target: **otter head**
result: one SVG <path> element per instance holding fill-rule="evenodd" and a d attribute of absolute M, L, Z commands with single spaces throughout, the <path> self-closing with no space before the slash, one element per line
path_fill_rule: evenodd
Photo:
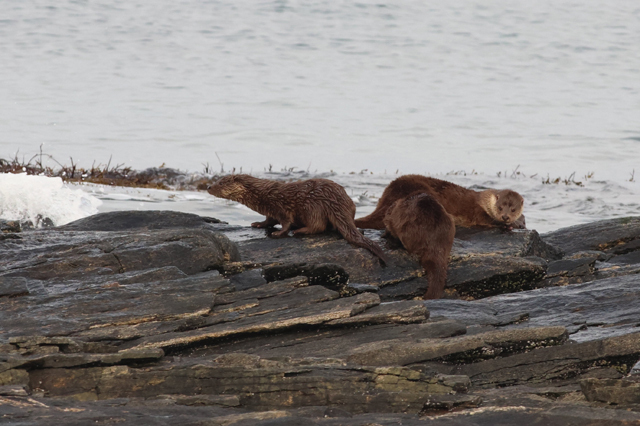
<path fill-rule="evenodd" d="M 503 222 L 508 225 L 513 224 L 522 214 L 524 201 L 522 196 L 516 192 L 511 190 L 502 190 L 493 192 L 494 201 L 490 206 L 490 214 L 492 218 L 500 222 Z"/>
<path fill-rule="evenodd" d="M 208 187 L 207 191 L 211 194 L 217 197 L 227 199 L 234 201 L 241 201 L 246 192 L 246 188 L 243 182 L 243 175 L 229 175 L 220 179 Z"/>

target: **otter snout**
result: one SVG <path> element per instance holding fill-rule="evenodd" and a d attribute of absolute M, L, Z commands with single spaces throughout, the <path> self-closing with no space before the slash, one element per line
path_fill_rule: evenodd
<path fill-rule="evenodd" d="M 507 215 L 502 215 L 502 219 L 503 221 L 508 223 L 509 221 L 509 216 Z"/>

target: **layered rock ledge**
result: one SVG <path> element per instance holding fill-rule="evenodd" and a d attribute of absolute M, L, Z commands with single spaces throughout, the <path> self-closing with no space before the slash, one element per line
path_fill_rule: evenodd
<path fill-rule="evenodd" d="M 640 353 L 640 218 L 625 218 L 572 227 L 541 236 L 536 231 L 459 230 L 452 253 L 445 299 L 424 302 L 418 298 L 429 285 L 414 257 L 380 237 L 380 231 L 366 231 L 366 235 L 381 243 L 390 260 L 385 269 L 365 250 L 354 248 L 336 234 L 273 239 L 268 231 L 228 225 L 214 219 L 173 212 L 114 212 L 94 216 L 60 227 L 26 231 L 6 220 L 0 229 L 0 423 L 9 425 L 115 423 L 161 425 L 388 425 L 538 424 L 558 425 L 573 424 L 608 425 L 640 423 L 637 365 Z"/>

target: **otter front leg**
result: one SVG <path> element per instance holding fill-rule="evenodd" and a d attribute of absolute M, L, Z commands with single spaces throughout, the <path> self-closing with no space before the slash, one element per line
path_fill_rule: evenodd
<path fill-rule="evenodd" d="M 281 222 L 282 228 L 280 231 L 276 231 L 271 234 L 271 236 L 276 237 L 280 237 L 287 236 L 292 224 L 293 223 L 287 222 L 283 222 L 282 224 Z"/>
<path fill-rule="evenodd" d="M 259 228 L 263 228 L 272 227 L 279 223 L 279 221 L 274 218 L 270 217 L 267 216 L 265 221 L 259 222 L 255 222 L 251 224 L 251 227 Z"/>

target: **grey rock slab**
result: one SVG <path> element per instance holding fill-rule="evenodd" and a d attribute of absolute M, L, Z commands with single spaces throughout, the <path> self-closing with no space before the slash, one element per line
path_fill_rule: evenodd
<path fill-rule="evenodd" d="M 442 339 L 421 339 L 413 342 L 399 341 L 383 341 L 362 345 L 347 358 L 348 362 L 363 365 L 409 365 L 434 360 L 449 362 L 471 362 L 530 350 L 537 347 L 562 344 L 568 336 L 564 327 L 544 327 L 538 328 L 493 331 L 467 336 L 466 335 Z"/>
<path fill-rule="evenodd" d="M 475 301 L 449 300 L 424 301 L 432 316 L 443 316 L 458 320 L 468 325 L 479 324 L 498 325 L 496 321 L 528 314 L 528 320 L 508 327 L 529 327 L 552 326 L 578 327 L 572 339 L 582 341 L 635 332 L 640 324 L 640 275 L 628 275 L 561 287 L 550 287 L 523 292 L 500 295 Z"/>
<path fill-rule="evenodd" d="M 574 425 L 605 426 L 626 426 L 636 424 L 640 418 L 639 413 L 601 408 L 550 403 L 540 407 L 525 406 L 520 404 L 500 406 L 487 406 L 423 416 L 417 414 L 381 413 L 351 414 L 345 410 L 325 406 L 294 409 L 277 409 L 261 411 L 250 411 L 242 408 L 204 405 L 200 406 L 177 405 L 171 400 L 131 398 L 122 398 L 115 400 L 81 401 L 58 399 L 54 403 L 48 398 L 6 398 L 0 402 L 0 409 L 3 413 L 3 426 L 35 426 L 57 424 L 68 426 L 83 426 L 97 422 L 113 422 L 125 426 L 173 426 L 177 425 L 202 426 L 402 426 L 463 426 L 530 425 L 561 426 Z"/>
<path fill-rule="evenodd" d="M 0 219 L 0 233 L 17 233 L 22 232 L 22 227 L 20 222 L 16 220 L 10 220 Z"/>
<path fill-rule="evenodd" d="M 468 364 L 457 366 L 452 372 L 469 376 L 474 386 L 483 387 L 508 386 L 519 384 L 541 383 L 575 377 L 595 367 L 611 366 L 627 373 L 640 357 L 640 332 L 628 335 L 612 337 L 607 339 L 549 347 L 539 348 L 530 352 Z"/>
<path fill-rule="evenodd" d="M 595 275 L 597 271 L 596 264 L 599 255 L 594 255 L 590 256 L 583 256 L 576 258 L 569 258 L 550 262 L 544 279 L 535 284 L 536 288 L 552 286 L 560 286 L 591 281 L 604 277 Z"/>
<path fill-rule="evenodd" d="M 640 381 L 636 380 L 631 380 L 626 378 L 620 379 L 601 379 L 590 378 L 580 381 L 581 388 L 588 401 L 598 401 L 610 404 L 622 405 L 635 404 L 640 404 Z"/>
<path fill-rule="evenodd" d="M 546 242 L 561 249 L 568 256 L 578 252 L 591 250 L 611 252 L 619 254 L 636 250 L 640 247 L 636 241 L 640 236 L 640 217 L 625 217 L 572 226 L 542 235 L 542 239 Z"/>
<path fill-rule="evenodd" d="M 489 255 L 508 257 L 539 257 L 548 260 L 553 260 L 562 258 L 562 252 L 557 248 L 543 240 L 535 230 L 520 230 L 506 231 L 499 228 L 462 228 L 458 227 L 456 231 L 456 241 L 451 255 L 454 261 L 460 258 Z"/>
<path fill-rule="evenodd" d="M 267 283 L 267 282 L 263 276 L 263 269 L 253 269 L 251 270 L 247 270 L 229 277 L 231 282 L 238 291 L 259 287 Z"/>
<path fill-rule="evenodd" d="M 31 356 L 21 356 L 11 355 L 2 357 L 2 369 L 9 367 L 13 369 L 17 368 L 28 369 L 69 368 L 74 367 L 100 365 L 111 365 L 137 363 L 145 363 L 158 361 L 164 356 L 164 352 L 160 349 L 147 349 L 143 350 L 125 350 L 117 353 L 99 354 L 74 353 L 70 354 L 59 353 Z"/>
<path fill-rule="evenodd" d="M 166 229 L 178 228 L 182 229 L 205 228 L 210 228 L 212 224 L 224 223 L 215 218 L 203 217 L 197 215 L 175 211 L 116 211 L 93 215 L 70 223 L 57 229 L 73 231 L 140 231 Z"/>
<path fill-rule="evenodd" d="M 395 267 L 387 268 L 381 268 L 377 259 L 366 250 L 352 246 L 336 233 L 329 233 L 300 237 L 268 238 L 263 230 L 256 230 L 254 239 L 242 241 L 238 241 L 241 257 L 246 261 L 251 261 L 264 265 L 277 264 L 278 269 L 273 271 L 274 279 L 286 278 L 294 275 L 282 275 L 287 273 L 286 266 L 291 265 L 295 270 L 290 273 L 300 275 L 299 264 L 308 266 L 325 264 L 338 265 L 344 269 L 351 281 L 367 283 L 383 283 L 390 280 L 396 280 L 399 276 L 403 277 L 417 274 L 419 266 L 404 253 L 400 253 L 399 257 L 391 254 L 394 260 L 394 265 L 399 264 L 400 267 L 411 265 L 413 270 L 406 271 Z M 340 274 L 335 271 L 335 276 L 339 278 Z"/>
<path fill-rule="evenodd" d="M 506 257 L 502 255 L 492 255 L 490 256 L 479 256 L 466 258 L 450 264 L 448 271 L 447 284 L 446 288 L 448 293 L 451 289 L 464 298 L 479 299 L 500 294 L 532 289 L 538 281 L 542 279 L 547 269 L 547 263 L 544 259 L 537 257 Z"/>
<path fill-rule="evenodd" d="M 0 298 L 0 341 L 14 336 L 31 335 L 58 336 L 81 333 L 99 335 L 104 333 L 108 339 L 110 333 L 105 327 L 124 326 L 161 321 L 168 321 L 198 317 L 208 314 L 214 302 L 214 294 L 219 291 L 226 291 L 230 282 L 216 273 L 207 272 L 203 274 L 171 281 L 150 282 L 121 285 L 116 280 L 101 286 L 74 289 L 75 291 L 56 294 L 32 295 L 12 299 Z"/>
<path fill-rule="evenodd" d="M 187 274 L 192 274 L 221 267 L 226 262 L 240 260 L 237 246 L 226 237 L 208 227 L 192 228 L 145 229 L 112 231 L 71 230 L 75 227 L 71 224 L 66 227 L 30 231 L 22 233 L 20 240 L 0 241 L 0 276 L 19 276 L 36 279 L 45 280 L 54 278 L 58 280 L 80 278 L 92 275 L 109 275 L 132 271 L 172 266 Z M 118 212 L 123 216 L 127 213 L 136 214 L 135 212 Z"/>
<path fill-rule="evenodd" d="M 450 411 L 454 409 L 467 408 L 471 408 L 480 406 L 482 402 L 482 398 L 476 395 L 456 394 L 451 395 L 431 395 L 424 404 L 423 413 L 427 414 L 431 411 L 436 411 L 445 410 Z"/>
<path fill-rule="evenodd" d="M 235 395 L 179 395 L 177 396 L 169 396 L 170 399 L 174 400 L 176 405 L 197 406 L 217 406 L 236 407 L 240 405 L 239 398 Z"/>
<path fill-rule="evenodd" d="M 299 287 L 293 287 L 287 283 L 281 284 L 279 295 L 277 286 L 272 287 L 272 294 L 268 296 L 264 295 L 260 298 L 253 298 L 251 297 L 239 299 L 233 303 L 214 305 L 209 321 L 213 323 L 217 322 L 216 317 L 220 314 L 224 315 L 229 312 L 236 312 L 240 313 L 241 317 L 248 317 L 260 315 L 278 311 L 282 311 L 332 300 L 339 298 L 339 294 L 322 286 L 307 286 L 305 281 L 302 281 L 303 286 Z"/>
<path fill-rule="evenodd" d="M 0 386 L 0 396 L 11 396 L 24 397 L 28 396 L 28 394 L 24 387 L 25 386 L 17 385 L 2 385 L 4 386 Z"/>
<path fill-rule="evenodd" d="M 274 265 L 265 266 L 263 272 L 264 278 L 269 282 L 299 276 L 305 276 L 311 285 L 319 284 L 333 290 L 337 291 L 344 296 L 356 294 L 348 286 L 349 276 L 342 266 L 334 264 L 310 264 L 302 263 L 300 264 Z"/>
<path fill-rule="evenodd" d="M 0 298 L 5 297 L 15 297 L 27 295 L 30 293 L 28 285 L 26 279 L 21 277 L 0 277 Z"/>
<path fill-rule="evenodd" d="M 163 348 L 184 347 L 204 341 L 210 341 L 234 335 L 282 330 L 296 326 L 306 326 L 323 324 L 335 319 L 346 318 L 363 312 L 367 309 L 380 303 L 379 297 L 371 293 L 364 293 L 356 296 L 323 302 L 307 306 L 301 306 L 281 311 L 270 312 L 263 315 L 248 316 L 232 322 L 228 322 L 181 333 L 170 333 L 143 339 L 131 343 L 131 347 L 139 348 L 156 347 Z"/>
<path fill-rule="evenodd" d="M 429 317 L 429 313 L 424 305 L 421 301 L 399 301 L 397 302 L 388 302 L 374 307 L 358 315 L 347 318 L 336 319 L 328 322 L 327 325 L 351 325 L 384 324 L 392 323 L 399 324 L 406 324 L 410 323 L 423 322 Z"/>
<path fill-rule="evenodd" d="M 324 405 L 336 406 L 352 413 L 371 412 L 419 412 L 430 395 L 455 393 L 452 387 L 445 385 L 443 377 L 437 377 L 402 367 L 355 368 L 347 365 L 317 362 L 291 363 L 254 359 L 248 364 L 246 358 L 240 356 L 235 358 L 226 357 L 220 364 L 216 359 L 208 362 L 194 363 L 175 362 L 157 366 L 143 367 L 118 366 L 77 369 L 61 368 L 31 370 L 30 375 L 31 389 L 38 388 L 53 396 L 100 399 L 150 397 L 160 394 L 189 394 L 196 388 L 200 394 L 223 395 L 237 395 L 241 406 L 255 410 L 267 410 Z"/>
<path fill-rule="evenodd" d="M 308 286 L 310 281 L 305 277 L 295 277 L 284 280 L 272 282 L 267 284 L 266 282 L 262 285 L 245 289 L 237 289 L 236 291 L 218 295 L 216 296 L 214 306 L 236 303 L 246 299 L 262 299 L 277 296 L 291 292 L 298 288 Z M 234 284 L 234 282 L 231 278 L 229 283 Z"/>
<path fill-rule="evenodd" d="M 325 265 L 333 265 L 335 279 L 328 279 L 328 273 L 320 275 L 329 287 L 338 291 L 349 290 L 340 268 L 347 274 L 350 282 L 395 287 L 410 283 L 405 290 L 384 289 L 380 296 L 385 298 L 385 293 L 391 295 L 384 300 L 392 298 L 408 298 L 423 295 L 427 280 L 422 278 L 423 272 L 415 257 L 382 238 L 380 231 L 366 230 L 364 234 L 384 247 L 389 260 L 387 268 L 381 268 L 376 259 L 365 250 L 353 247 L 334 233 L 276 239 L 267 237 L 263 230 L 255 230 L 255 238 L 238 241 L 242 259 L 264 265 L 267 282 L 271 275 L 279 279 L 302 274 L 313 278 L 312 273 L 301 272 L 305 267 L 310 270 Z M 455 288 L 457 284 L 470 289 L 476 284 L 487 283 L 492 275 L 513 276 L 513 287 L 520 290 L 519 284 L 529 285 L 540 279 L 546 269 L 546 262 L 542 258 L 554 259 L 560 255 L 551 247 L 542 241 L 536 232 L 527 230 L 510 232 L 498 230 L 474 230 L 474 232 L 461 235 L 454 245 L 450 266 L 451 273 L 454 278 L 449 284 Z M 465 277 L 474 273 L 478 276 L 475 281 Z M 477 272 L 479 267 L 484 268 L 482 273 Z M 510 262 L 504 258 L 515 258 Z M 524 256 L 530 260 L 521 260 Z"/>
<path fill-rule="evenodd" d="M 334 327 L 299 331 L 269 336 L 261 336 L 247 337 L 231 341 L 213 342 L 205 347 L 186 351 L 185 356 L 197 358 L 217 354 L 240 352 L 244 352 L 258 355 L 264 358 L 301 358 L 308 357 L 345 359 L 360 347 L 373 342 L 388 341 L 403 341 L 412 342 L 418 339 L 439 338 L 449 337 L 463 334 L 467 331 L 465 326 L 457 322 L 444 319 L 440 321 L 410 324 L 381 324 L 355 328 Z M 378 308 L 374 307 L 355 317 L 365 314 Z"/>
<path fill-rule="evenodd" d="M 595 263 L 598 257 L 594 256 L 595 257 L 583 257 L 575 259 L 566 259 L 554 261 L 548 264 L 547 277 L 566 276 L 571 276 L 592 275 L 595 271 Z"/>
<path fill-rule="evenodd" d="M 196 279 L 206 286 L 201 291 L 217 292 L 215 297 L 212 297 L 211 310 L 203 305 L 203 310 L 193 313 L 171 317 L 141 318 L 107 324 L 79 331 L 73 332 L 73 336 L 90 341 L 129 340 L 171 332 L 180 332 L 199 328 L 225 322 L 236 321 L 247 316 L 257 315 L 276 310 L 283 310 L 295 306 L 300 306 L 320 301 L 338 298 L 338 294 L 320 286 L 298 292 L 293 295 L 285 295 L 300 287 L 307 287 L 307 278 L 292 279 L 281 282 L 277 282 L 261 287 L 233 293 L 233 284 L 220 277 L 213 275 L 218 281 L 219 286 L 212 286 L 216 281 L 205 282 L 199 275 L 171 283 L 182 294 L 188 293 Z M 162 288 L 167 288 L 167 283 L 155 283 Z M 194 296 L 203 302 L 202 294 Z M 260 299 L 272 299 L 266 300 L 260 303 Z"/>

